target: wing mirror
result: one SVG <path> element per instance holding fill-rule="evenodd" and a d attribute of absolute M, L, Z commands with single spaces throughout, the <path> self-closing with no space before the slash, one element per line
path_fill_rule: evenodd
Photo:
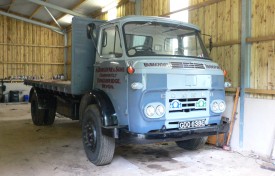
<path fill-rule="evenodd" d="M 91 23 L 87 25 L 87 36 L 89 39 L 93 39 L 93 41 L 96 37 L 96 25 L 93 23 Z"/>

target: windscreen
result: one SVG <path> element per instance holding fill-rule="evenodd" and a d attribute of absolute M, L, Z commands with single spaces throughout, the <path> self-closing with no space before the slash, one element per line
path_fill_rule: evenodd
<path fill-rule="evenodd" d="M 182 25 L 154 22 L 129 22 L 124 25 L 123 29 L 127 55 L 130 57 L 141 56 L 161 56 L 159 55 L 168 56 L 191 57 L 197 57 L 201 58 L 208 59 L 208 54 L 199 35 L 199 31 Z"/>

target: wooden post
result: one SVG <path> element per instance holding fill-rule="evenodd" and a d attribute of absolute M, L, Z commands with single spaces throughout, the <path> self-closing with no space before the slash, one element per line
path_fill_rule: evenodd
<path fill-rule="evenodd" d="M 233 130 L 234 125 L 235 121 L 236 112 L 239 98 L 240 90 L 239 86 L 236 91 L 234 102 L 234 104 L 232 112 L 230 124 L 230 128 L 229 130 L 227 139 L 226 144 L 228 146 L 230 145 L 230 141 Z"/>

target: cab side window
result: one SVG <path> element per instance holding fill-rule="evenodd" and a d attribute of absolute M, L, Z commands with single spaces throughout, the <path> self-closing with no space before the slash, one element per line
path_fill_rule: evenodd
<path fill-rule="evenodd" d="M 120 41 L 121 41 L 120 38 L 119 33 L 117 27 L 109 27 L 111 28 L 107 28 L 102 31 L 103 37 L 102 35 L 101 44 L 101 53 L 99 53 L 103 56 L 109 55 L 113 55 L 117 58 L 122 56 L 122 49 Z"/>

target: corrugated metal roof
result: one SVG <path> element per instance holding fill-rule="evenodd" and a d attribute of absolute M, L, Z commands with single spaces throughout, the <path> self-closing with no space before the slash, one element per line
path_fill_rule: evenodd
<path fill-rule="evenodd" d="M 25 18 L 36 22 L 40 22 L 44 23 L 48 25 L 57 26 L 55 23 L 51 15 L 57 20 L 63 29 L 70 24 L 65 16 L 72 16 L 65 13 L 61 11 L 66 9 L 79 14 L 86 16 L 90 16 L 94 12 L 102 8 L 115 1 L 116 0 L 61 0 L 5 0 L 0 0 L 0 11 L 4 13 L 1 14 L 10 14 Z M 46 3 L 47 8 L 51 14 L 48 13 L 44 6 L 40 4 L 41 2 Z M 56 8 L 50 8 L 53 6 L 47 6 L 48 5 L 54 5 Z"/>

